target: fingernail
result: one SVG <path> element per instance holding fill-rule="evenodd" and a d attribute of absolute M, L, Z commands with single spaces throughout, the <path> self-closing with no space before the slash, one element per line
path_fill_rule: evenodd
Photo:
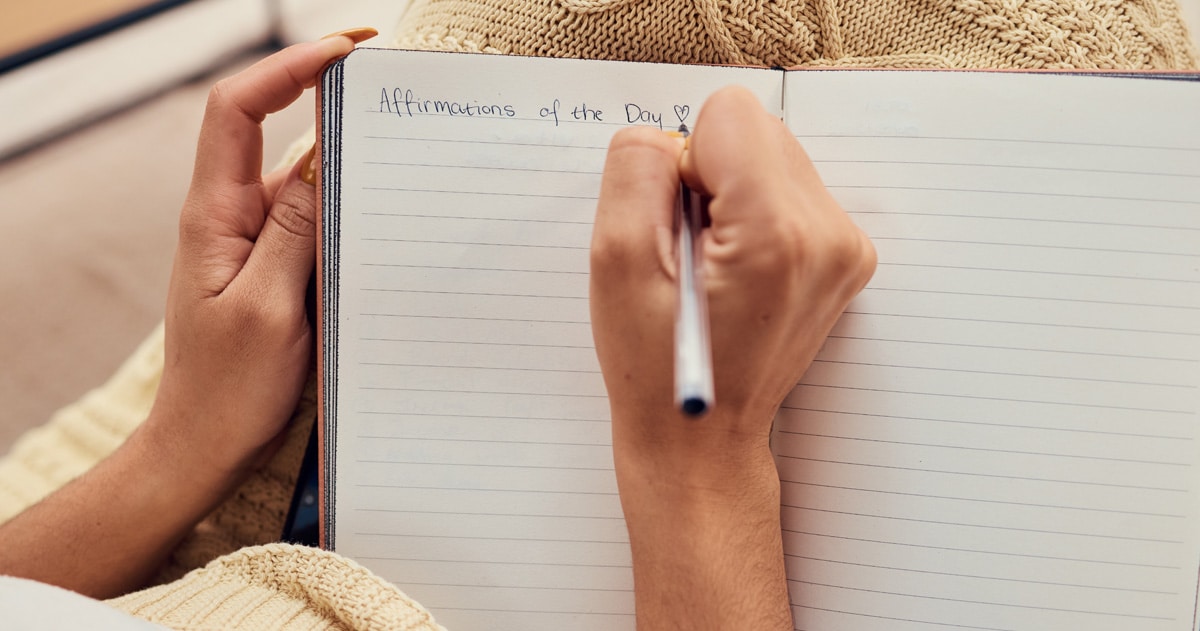
<path fill-rule="evenodd" d="M 311 185 L 315 186 L 315 182 L 317 166 L 317 157 L 315 153 L 316 148 L 315 143 L 300 160 L 301 165 L 300 176 L 301 180 Z"/>
<path fill-rule="evenodd" d="M 328 39 L 341 36 L 349 38 L 356 44 L 363 42 L 378 35 L 378 31 L 370 27 L 358 27 L 344 30 L 329 34 L 320 39 Z"/>

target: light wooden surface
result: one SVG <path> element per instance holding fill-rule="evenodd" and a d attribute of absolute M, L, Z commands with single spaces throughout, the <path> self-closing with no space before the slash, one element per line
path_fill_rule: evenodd
<path fill-rule="evenodd" d="M 154 0 L 3 0 L 0 4 L 0 22 L 4 27 L 0 32 L 0 58 L 60 37 L 123 14 L 154 4 Z"/>

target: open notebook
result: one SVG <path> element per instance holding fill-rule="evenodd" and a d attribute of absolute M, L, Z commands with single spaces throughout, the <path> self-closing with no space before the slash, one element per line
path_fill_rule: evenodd
<path fill-rule="evenodd" d="M 322 371 L 324 544 L 392 580 L 453 629 L 634 629 L 630 556 L 612 468 L 608 408 L 588 325 L 587 278 L 590 229 L 607 141 L 622 126 L 692 124 L 705 97 L 723 84 L 742 83 L 779 115 L 805 146 L 833 194 L 874 241 L 881 260 L 873 282 L 852 304 L 777 420 L 773 440 L 783 484 L 782 523 L 797 630 L 1192 629 L 1200 565 L 1200 445 L 1196 438 L 1200 357 L 1200 83 L 1089 76 L 897 71 L 798 71 L 561 60 L 360 49 L 330 69 L 323 81 Z"/>

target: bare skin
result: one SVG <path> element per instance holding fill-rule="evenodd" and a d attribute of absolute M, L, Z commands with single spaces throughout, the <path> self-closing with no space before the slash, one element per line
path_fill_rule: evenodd
<path fill-rule="evenodd" d="M 218 84 L 211 92 L 199 141 L 194 178 L 180 219 L 180 241 L 167 300 L 164 374 L 150 416 L 122 447 L 98 466 L 0 527 L 0 573 L 34 579 L 102 599 L 141 587 L 183 535 L 218 504 L 272 448 L 296 405 L 309 365 L 313 337 L 303 301 L 315 258 L 315 197 L 312 185 L 299 180 L 299 167 L 262 176 L 262 119 L 295 101 L 327 62 L 349 52 L 355 44 L 347 37 L 336 37 L 289 48 Z"/>
<path fill-rule="evenodd" d="M 772 418 L 786 395 L 807 368 L 840 314 L 871 277 L 876 262 L 873 246 L 828 194 L 807 156 L 780 121 L 766 113 L 749 92 L 730 87 L 710 97 L 699 116 L 688 150 L 662 134 L 639 129 L 620 132 L 610 146 L 592 243 L 591 307 L 594 336 L 612 407 L 614 455 L 620 493 L 632 545 L 638 628 L 643 629 L 791 629 L 780 525 L 779 478 L 768 446 Z M 711 196 L 712 225 L 705 235 L 703 263 L 708 285 L 716 390 L 714 409 L 700 421 L 683 417 L 673 405 L 673 322 L 676 288 L 671 235 L 672 210 L 680 177 Z"/>
<path fill-rule="evenodd" d="M 809 364 L 836 319 L 874 271 L 874 249 L 826 192 L 806 156 L 784 128 L 741 89 L 727 89 L 711 97 L 699 117 L 689 151 L 658 131 L 627 130 L 614 137 L 606 165 L 593 239 L 591 301 L 594 336 L 612 407 L 615 464 L 633 551 L 639 629 L 791 629 L 779 521 L 779 480 L 768 446 L 771 417 Z M 116 596 L 141 586 L 180 539 L 272 451 L 297 401 L 310 360 L 312 335 L 303 300 L 315 257 L 315 194 L 296 169 L 261 176 L 262 119 L 297 99 L 325 63 L 352 50 L 351 38 L 336 37 L 288 48 L 213 89 L 201 134 L 193 183 L 181 217 L 180 242 L 169 294 L 163 381 L 149 419 L 111 458 L 0 528 L 0 573 L 30 578 L 98 597 Z M 672 335 L 675 289 L 670 217 L 680 177 L 711 196 L 713 224 L 704 243 L 716 374 L 716 408 L 700 422 L 683 418 L 672 406 Z"/>

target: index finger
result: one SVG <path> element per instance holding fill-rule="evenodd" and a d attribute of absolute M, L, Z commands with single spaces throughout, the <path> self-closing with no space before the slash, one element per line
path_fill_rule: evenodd
<path fill-rule="evenodd" d="M 291 46 L 264 59 L 244 71 L 217 83 L 210 92 L 199 139 L 194 179 L 201 182 L 248 183 L 257 182 L 261 176 L 262 162 L 262 135 L 261 124 L 267 115 L 283 109 L 296 100 L 305 89 L 314 85 L 318 73 L 327 63 L 354 50 L 354 42 L 346 37 L 335 37 Z"/>

